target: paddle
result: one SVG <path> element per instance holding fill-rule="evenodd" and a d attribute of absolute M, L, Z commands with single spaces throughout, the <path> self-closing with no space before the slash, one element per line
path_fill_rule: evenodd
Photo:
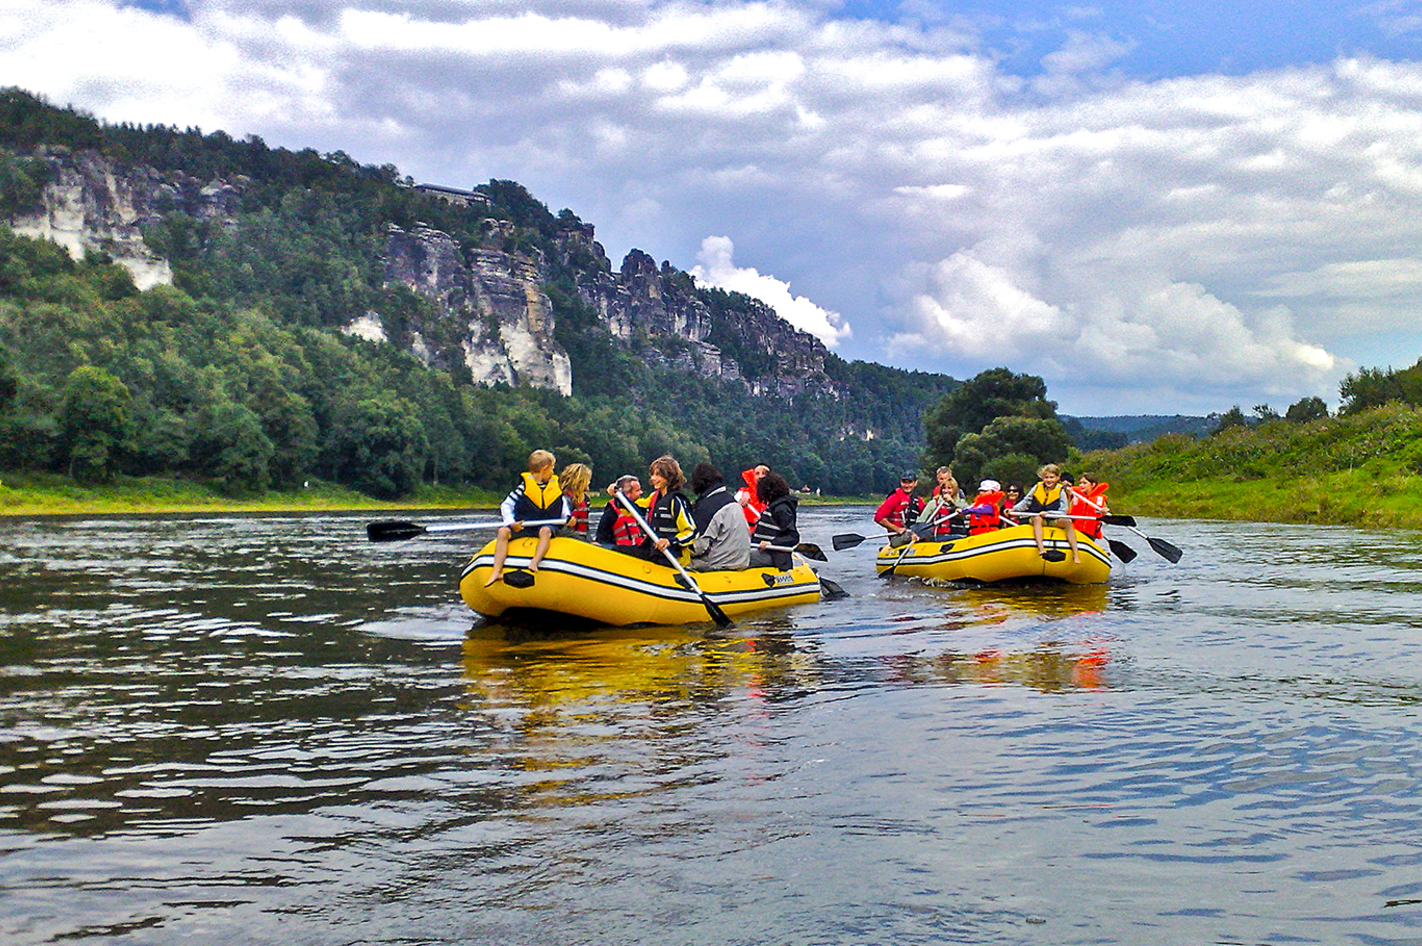
<path fill-rule="evenodd" d="M 871 538 L 855 533 L 836 534 L 832 539 L 832 546 L 835 551 L 841 551 L 856 547 Z M 916 523 L 909 529 L 918 538 L 926 538 L 928 533 L 933 527 L 933 523 Z M 892 533 L 884 532 L 872 538 L 882 538 L 886 536 L 898 536 L 904 533 Z"/>
<path fill-rule="evenodd" d="M 1151 548 L 1158 554 L 1173 564 L 1179 562 L 1183 554 L 1181 549 L 1165 540 L 1147 535 L 1133 526 L 1127 526 L 1128 529 L 1147 541 Z"/>
<path fill-rule="evenodd" d="M 699 587 L 668 547 L 663 547 L 661 552 L 680 575 L 687 587 L 699 597 L 713 621 L 720 627 L 732 626 L 734 622 Z M 655 540 L 658 536 L 638 510 L 634 503 L 619 490 L 614 495 L 636 520 L 645 533 Z"/>
<path fill-rule="evenodd" d="M 425 534 L 497 528 L 504 524 L 500 522 L 474 523 L 439 523 L 423 525 L 408 521 L 394 520 L 383 520 L 369 523 L 366 528 L 369 541 L 376 542 L 401 541 Z M 525 521 L 523 527 L 557 526 L 564 524 L 565 519 Z"/>
<path fill-rule="evenodd" d="M 961 515 L 961 509 L 947 516 L 929 523 L 917 523 L 909 528 L 914 538 L 907 544 L 892 565 L 882 572 L 879 577 L 886 578 L 894 577 L 897 566 L 901 563 L 918 539 L 927 537 L 918 531 L 922 528 L 931 532 L 938 524 L 948 521 Z"/>
<path fill-rule="evenodd" d="M 768 546 L 766 550 L 797 553 L 804 558 L 820 562 L 827 562 L 828 558 L 817 544 L 803 543 L 794 547 Z"/>
<path fill-rule="evenodd" d="M 1131 547 L 1122 542 L 1108 538 L 1106 540 L 1112 552 L 1118 559 L 1124 563 L 1128 563 L 1134 560 L 1139 554 Z"/>

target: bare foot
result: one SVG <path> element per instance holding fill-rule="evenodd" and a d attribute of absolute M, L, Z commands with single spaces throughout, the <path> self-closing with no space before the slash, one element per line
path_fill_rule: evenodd
<path fill-rule="evenodd" d="M 502 574 L 494 574 L 485 582 L 484 587 L 487 588 L 502 580 Z"/>

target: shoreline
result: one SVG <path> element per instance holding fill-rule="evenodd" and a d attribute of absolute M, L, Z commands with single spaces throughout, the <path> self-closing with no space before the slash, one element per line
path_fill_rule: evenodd
<path fill-rule="evenodd" d="M 273 490 L 255 497 L 229 496 L 207 484 L 166 478 L 119 478 L 115 483 L 99 486 L 81 486 L 61 475 L 0 474 L 0 520 L 82 516 L 242 514 L 362 513 L 400 513 L 442 511 L 490 511 L 498 509 L 504 493 L 481 489 L 423 486 L 410 496 L 395 500 L 383 500 L 320 481 L 294 490 Z M 803 505 L 862 505 L 879 501 L 870 497 L 830 497 L 802 495 Z M 596 506 L 604 498 L 589 496 Z"/>

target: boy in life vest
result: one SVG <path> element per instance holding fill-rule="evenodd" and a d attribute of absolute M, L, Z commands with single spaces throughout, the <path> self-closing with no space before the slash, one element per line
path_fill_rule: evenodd
<path fill-rule="evenodd" d="M 1090 519 L 1075 519 L 1077 532 L 1099 542 L 1102 537 L 1102 528 L 1099 516 L 1110 513 L 1105 494 L 1110 484 L 1100 482 L 1093 474 L 1082 473 L 1072 491 L 1071 512 L 1073 516 L 1097 517 Z"/>
<path fill-rule="evenodd" d="M 1045 554 L 1043 531 L 1045 522 L 1050 518 L 1050 525 L 1065 530 L 1074 563 L 1080 563 L 1076 532 L 1069 517 L 1070 490 L 1061 483 L 1061 468 L 1055 464 L 1047 464 L 1038 470 L 1039 482 L 1011 509 L 1014 514 L 1025 514 L 1031 516 L 1034 538 L 1040 556 Z"/>
<path fill-rule="evenodd" d="M 509 541 L 514 533 L 522 531 L 525 522 L 545 520 L 564 522 L 570 518 L 571 510 L 553 470 L 556 458 L 550 451 L 536 450 L 529 456 L 529 469 L 501 504 L 500 510 L 503 523 L 498 529 L 491 577 L 484 583 L 487 587 L 501 580 Z M 528 570 L 535 573 L 547 551 L 557 525 L 541 525 L 538 535 L 538 542 Z"/>
<path fill-rule="evenodd" d="M 1001 527 L 1001 504 L 1006 495 L 997 481 L 987 479 L 982 481 L 972 504 L 962 510 L 968 519 L 969 535 L 975 535 L 995 531 Z"/>

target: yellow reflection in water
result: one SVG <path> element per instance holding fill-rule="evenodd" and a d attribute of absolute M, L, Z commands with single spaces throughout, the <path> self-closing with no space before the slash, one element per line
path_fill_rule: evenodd
<path fill-rule="evenodd" d="M 1109 594 L 1107 585 L 1036 584 L 953 585 L 948 609 L 932 626 L 953 633 L 1024 624 L 1051 632 L 1049 640 L 1030 646 L 991 645 L 972 650 L 917 651 L 892 658 L 894 681 L 913 684 L 1016 685 L 1047 692 L 1074 689 L 1103 689 L 1108 685 L 1104 673 L 1112 658 L 1110 639 L 1102 636 L 1094 619 L 1108 608 Z"/>
<path fill-rule="evenodd" d="M 817 670 L 809 656 L 795 647 L 788 629 L 759 627 L 756 636 L 706 636 L 682 627 L 618 628 L 541 632 L 490 623 L 472 630 L 463 644 L 463 669 L 470 698 L 467 706 L 495 724 L 504 741 L 494 747 L 502 764 L 541 776 L 523 787 L 530 804 L 565 805 L 639 796 L 675 783 L 702 758 L 734 751 L 738 740 L 759 740 L 771 700 L 814 687 Z"/>

